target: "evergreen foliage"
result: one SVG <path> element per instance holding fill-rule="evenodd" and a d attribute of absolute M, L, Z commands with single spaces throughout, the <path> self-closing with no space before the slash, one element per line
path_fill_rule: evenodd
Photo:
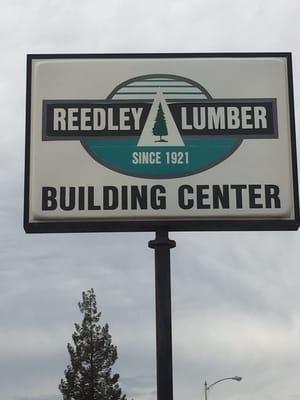
<path fill-rule="evenodd" d="M 68 344 L 67 348 L 70 356 L 70 363 L 65 371 L 65 379 L 62 379 L 59 388 L 63 396 L 63 400 L 126 400 L 126 395 L 123 395 L 118 383 L 119 378 L 119 374 L 112 374 L 112 367 L 117 359 L 117 347 L 112 344 L 108 323 L 102 327 L 99 323 L 101 313 L 97 311 L 96 298 L 93 288 L 82 294 L 82 302 L 77 303 L 83 316 L 81 325 L 75 323 L 75 331 L 72 336 L 74 345 Z"/>
<path fill-rule="evenodd" d="M 161 103 L 159 103 L 159 106 L 156 118 L 153 129 L 153 134 L 156 136 L 160 136 L 160 139 L 156 142 L 167 142 L 167 140 L 162 139 L 162 136 L 167 136 L 168 134 L 168 132 L 166 124 L 165 117 L 162 107 Z"/>

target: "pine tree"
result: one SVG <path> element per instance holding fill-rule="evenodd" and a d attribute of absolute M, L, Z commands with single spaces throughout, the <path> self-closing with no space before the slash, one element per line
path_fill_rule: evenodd
<path fill-rule="evenodd" d="M 75 323 L 75 331 L 72 336 L 74 346 L 69 343 L 67 347 L 70 357 L 70 363 L 65 371 L 65 379 L 62 379 L 59 388 L 63 396 L 63 400 L 126 400 L 126 395 L 123 395 L 118 383 L 119 378 L 119 374 L 112 374 L 112 367 L 117 359 L 117 347 L 112 344 L 108 323 L 101 327 L 99 323 L 101 313 L 97 311 L 96 298 L 93 288 L 82 294 L 82 302 L 77 303 L 83 316 L 81 325 Z"/>
<path fill-rule="evenodd" d="M 153 129 L 153 134 L 156 136 L 160 136 L 160 139 L 156 142 L 167 142 L 167 140 L 162 139 L 162 136 L 167 136 L 168 134 L 168 132 L 166 124 L 165 117 L 162 107 L 161 103 L 159 103 L 159 106 L 156 118 Z"/>

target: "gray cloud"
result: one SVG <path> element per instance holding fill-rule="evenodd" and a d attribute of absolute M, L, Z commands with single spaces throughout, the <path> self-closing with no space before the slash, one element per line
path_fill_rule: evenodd
<path fill-rule="evenodd" d="M 83 289 L 95 288 L 103 320 L 109 322 L 113 340 L 119 347 L 119 360 L 116 368 L 121 375 L 122 385 L 129 398 L 151 400 L 155 399 L 155 332 L 153 251 L 147 248 L 147 241 L 153 238 L 155 234 L 110 234 L 24 235 L 22 227 L 25 101 L 26 78 L 25 73 L 26 53 L 83 52 L 258 51 L 292 50 L 294 54 L 294 72 L 297 120 L 299 126 L 299 62 L 298 23 L 300 7 L 297 1 L 228 1 L 149 2 L 129 1 L 73 1 L 2 0 L 0 8 L 0 30 L 2 57 L 0 68 L 1 108 L 0 163 L 0 316 L 0 384 L 2 397 L 8 400 L 55 400 L 60 398 L 57 385 L 68 362 L 66 343 L 70 341 L 74 322 L 81 319 L 76 305 Z M 300 329 L 299 310 L 299 250 L 297 233 L 171 233 L 171 237 L 177 240 L 177 248 L 172 251 L 173 326 L 174 351 L 174 397 L 199 398 L 205 378 L 211 382 L 221 377 L 239 374 L 244 378 L 241 383 L 231 382 L 215 387 L 210 397 L 236 400 L 262 398 L 277 400 L 298 395 L 299 345 Z"/>

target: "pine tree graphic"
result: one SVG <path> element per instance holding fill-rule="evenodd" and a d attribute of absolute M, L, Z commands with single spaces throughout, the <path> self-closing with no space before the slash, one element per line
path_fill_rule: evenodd
<path fill-rule="evenodd" d="M 165 116 L 162 107 L 161 103 L 159 103 L 159 107 L 158 110 L 153 129 L 152 130 L 152 131 L 155 136 L 159 136 L 161 138 L 158 140 L 155 141 L 157 142 L 166 142 L 168 141 L 164 139 L 161 137 L 169 135 L 168 134 L 167 125 L 166 126 Z"/>

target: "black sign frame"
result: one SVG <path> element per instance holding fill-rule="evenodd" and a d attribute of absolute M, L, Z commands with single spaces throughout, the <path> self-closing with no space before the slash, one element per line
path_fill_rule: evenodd
<path fill-rule="evenodd" d="M 170 231 L 254 231 L 297 230 L 300 225 L 296 144 L 294 108 L 292 66 L 292 55 L 288 52 L 251 53 L 151 53 L 137 54 L 133 53 L 127 54 L 31 54 L 27 56 L 27 81 L 26 104 L 26 128 L 25 151 L 25 173 L 24 196 L 24 228 L 27 233 L 62 233 L 85 232 L 129 232 L 165 230 Z M 39 59 L 101 59 L 148 58 L 157 59 L 188 58 L 267 58 L 277 57 L 285 58 L 287 62 L 287 69 L 290 127 L 293 186 L 294 219 L 274 219 L 270 217 L 263 219 L 248 219 L 238 218 L 230 219 L 220 218 L 164 219 L 137 219 L 133 218 L 129 221 L 124 219 L 95 221 L 64 221 L 30 222 L 29 218 L 30 200 L 30 151 L 31 111 L 32 61 Z"/>

